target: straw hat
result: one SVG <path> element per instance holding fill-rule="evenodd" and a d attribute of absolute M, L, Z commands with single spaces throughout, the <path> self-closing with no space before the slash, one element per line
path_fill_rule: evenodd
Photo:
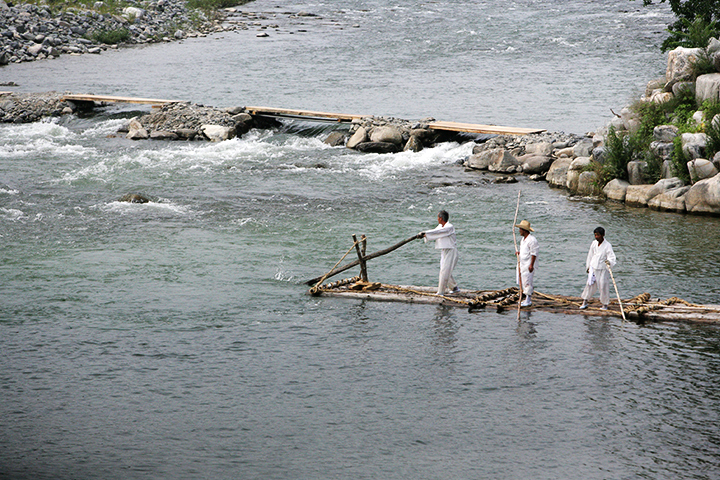
<path fill-rule="evenodd" d="M 527 231 L 534 232 L 534 229 L 530 226 L 530 222 L 529 222 L 526 220 L 522 220 L 520 223 L 515 225 L 515 226 L 519 228 Z"/>

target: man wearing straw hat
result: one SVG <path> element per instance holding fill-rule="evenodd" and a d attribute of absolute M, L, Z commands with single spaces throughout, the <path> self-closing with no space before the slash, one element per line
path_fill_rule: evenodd
<path fill-rule="evenodd" d="M 599 290 L 603 310 L 607 310 L 610 300 L 609 293 L 610 275 L 608 270 L 616 265 L 616 258 L 612 246 L 608 241 L 604 239 L 605 231 L 603 227 L 597 227 L 594 231 L 595 240 L 591 244 L 586 261 L 586 265 L 588 276 L 586 284 L 582 293 L 583 303 L 579 309 L 584 309 L 588 308 L 588 299 L 592 297 L 597 290 Z"/>
<path fill-rule="evenodd" d="M 437 295 L 445 295 L 446 288 L 450 288 L 452 293 L 459 293 L 459 288 L 451 273 L 458 262 L 458 254 L 456 246 L 456 236 L 454 227 L 449 221 L 449 213 L 442 209 L 438 214 L 438 226 L 432 230 L 420 232 L 419 236 L 425 239 L 425 242 L 435 240 L 436 243 L 435 248 L 441 250 L 441 259 L 439 277 L 439 281 Z"/>
<path fill-rule="evenodd" d="M 522 289 L 526 296 L 524 301 L 522 301 L 521 306 L 529 306 L 532 304 L 531 297 L 534 291 L 533 284 L 533 280 L 539 248 L 538 242 L 534 236 L 529 233 L 535 231 L 530 225 L 530 221 L 523 220 L 514 226 L 519 228 L 519 234 L 523 237 L 520 243 L 519 251 L 515 252 L 518 257 L 518 265 L 516 269 L 518 275 L 517 284 L 522 283 Z"/>

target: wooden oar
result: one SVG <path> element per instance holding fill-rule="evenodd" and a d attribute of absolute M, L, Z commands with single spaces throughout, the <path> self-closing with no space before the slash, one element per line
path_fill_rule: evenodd
<path fill-rule="evenodd" d="M 420 233 L 413 236 L 385 249 L 375 252 L 365 256 L 363 260 L 367 261 L 373 259 L 391 252 L 412 241 L 421 238 Z M 329 272 L 325 275 L 325 279 L 347 270 L 360 264 L 360 259 L 355 261 L 334 269 Z M 308 285 L 315 285 L 324 276 L 319 276 L 304 282 Z"/>
<path fill-rule="evenodd" d="M 606 260 L 606 264 L 610 273 L 611 277 L 616 293 L 620 308 L 622 316 L 623 322 L 627 320 L 626 319 L 621 299 L 619 293 L 610 264 Z"/>
<path fill-rule="evenodd" d="M 512 226 L 513 238 L 517 260 L 517 269 L 519 288 L 519 295 L 517 313 L 517 318 L 519 322 L 523 291 L 522 280 L 522 276 L 520 266 L 519 251 L 517 245 L 515 229 L 519 208 L 521 190 L 519 190 L 515 214 Z"/>

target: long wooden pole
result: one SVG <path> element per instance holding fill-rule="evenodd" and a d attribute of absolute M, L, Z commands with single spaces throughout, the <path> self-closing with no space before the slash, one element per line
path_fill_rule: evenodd
<path fill-rule="evenodd" d="M 620 308 L 623 321 L 623 322 L 627 320 L 626 319 L 622 303 L 616 283 L 614 277 L 612 270 L 608 261 L 606 264 L 610 273 L 616 293 Z"/>
<path fill-rule="evenodd" d="M 517 269 L 519 289 L 519 294 L 517 312 L 517 318 L 519 322 L 523 291 L 522 280 L 522 276 L 520 266 L 519 252 L 517 244 L 515 230 L 515 226 L 517 222 L 517 218 L 519 209 L 521 190 L 519 190 L 518 195 L 516 209 L 512 227 L 513 238 L 517 260 Z"/>
<path fill-rule="evenodd" d="M 422 237 L 418 234 L 417 234 L 385 249 L 372 253 L 364 257 L 365 261 L 373 259 L 391 252 L 412 241 Z M 325 279 L 347 270 L 360 264 L 360 259 L 339 267 L 335 268 L 327 274 L 325 275 Z M 324 276 L 319 276 L 304 282 L 308 285 L 312 285 L 318 282 Z"/>

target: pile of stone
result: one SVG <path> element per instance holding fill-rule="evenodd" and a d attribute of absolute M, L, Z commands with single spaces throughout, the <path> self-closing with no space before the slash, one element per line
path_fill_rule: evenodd
<path fill-rule="evenodd" d="M 430 129 L 428 125 L 436 120 L 429 118 L 424 119 L 419 122 L 413 122 L 406 120 L 389 117 L 372 117 L 353 120 L 348 134 L 333 132 L 324 142 L 333 146 L 344 145 L 348 148 L 367 153 L 394 153 L 402 151 L 419 151 L 426 147 L 431 147 L 438 143 L 456 139 L 459 134 Z"/>
<path fill-rule="evenodd" d="M 183 102 L 164 104 L 160 109 L 144 116 L 133 118 L 120 132 L 125 133 L 127 138 L 135 140 L 145 139 L 170 140 L 189 140 L 196 139 L 200 140 L 221 141 L 240 136 L 259 124 L 252 116 L 244 112 L 244 107 L 234 107 L 221 109 Z"/>
<path fill-rule="evenodd" d="M 4 0 L 0 0 L 0 65 L 56 57 L 62 54 L 100 53 L 107 48 L 117 48 L 117 44 L 109 45 L 98 43 L 94 40 L 97 33 L 127 31 L 127 39 L 123 40 L 123 44 L 137 44 L 176 40 L 218 31 L 236 29 L 233 25 L 222 25 L 220 18 L 211 21 L 201 10 L 189 10 L 183 0 L 155 0 L 141 4 L 133 0 L 128 1 L 137 5 L 124 8 L 122 14 L 99 13 L 106 10 L 105 2 L 95 1 L 94 8 L 89 10 L 69 9 L 63 13 L 52 13 L 48 5 L 20 4 L 10 7 Z M 194 21 L 191 16 L 201 21 Z"/>
<path fill-rule="evenodd" d="M 38 121 L 46 117 L 58 116 L 75 113 L 78 107 L 73 103 L 62 100 L 62 94 L 55 92 L 47 92 L 38 94 L 22 93 L 11 93 L 0 96 L 0 122 L 5 123 L 29 123 Z"/>

